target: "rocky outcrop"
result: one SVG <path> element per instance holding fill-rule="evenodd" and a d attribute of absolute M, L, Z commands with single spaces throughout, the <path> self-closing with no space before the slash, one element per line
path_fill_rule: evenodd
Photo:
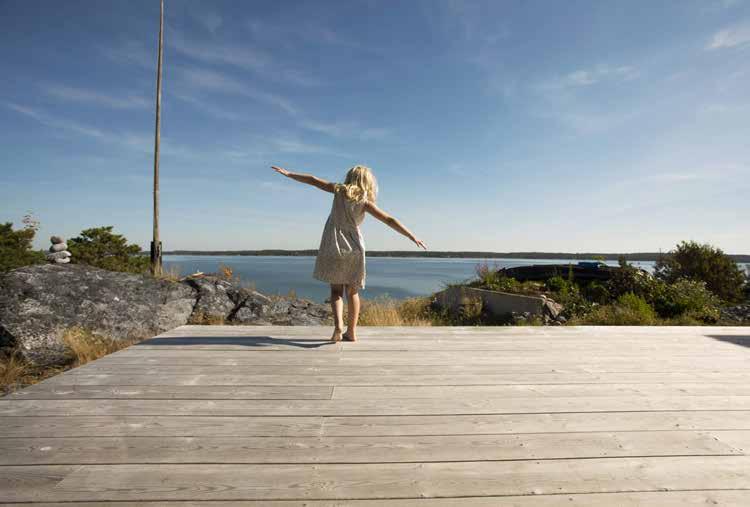
<path fill-rule="evenodd" d="M 270 298 L 256 291 L 236 286 L 223 278 L 210 276 L 189 277 L 184 281 L 197 291 L 197 300 L 191 321 L 197 323 L 225 322 L 231 324 L 258 325 L 323 325 L 328 323 L 331 317 L 331 310 L 329 306 L 302 299 Z"/>
<path fill-rule="evenodd" d="M 63 362 L 66 351 L 62 338 L 66 330 L 77 326 L 116 340 L 144 338 L 152 336 L 186 323 L 193 311 L 196 299 L 196 291 L 187 285 L 140 275 L 108 271 L 83 265 L 67 264 L 48 264 L 20 268 L 0 276 L 0 345 L 18 346 L 27 359 L 38 364 L 50 364 Z"/>
<path fill-rule="evenodd" d="M 721 308 L 721 320 L 734 323 L 750 323 L 750 304 L 742 304 L 734 306 Z"/>
<path fill-rule="evenodd" d="M 40 365 L 64 363 L 67 351 L 62 338 L 66 330 L 79 326 L 96 334 L 117 340 L 147 338 L 187 323 L 218 323 L 256 325 L 320 325 L 330 323 L 331 307 L 300 299 L 270 298 L 256 291 L 240 287 L 221 277 L 209 275 L 187 278 L 179 282 L 156 279 L 151 276 L 114 272 L 83 265 L 55 263 L 25 267 L 0 275 L 0 348 L 18 347 L 26 359 Z"/>

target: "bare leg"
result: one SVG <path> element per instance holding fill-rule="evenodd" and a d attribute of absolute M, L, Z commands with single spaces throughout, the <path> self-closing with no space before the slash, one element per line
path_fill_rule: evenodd
<path fill-rule="evenodd" d="M 360 309 L 360 300 L 357 288 L 349 286 L 347 286 L 348 322 L 348 327 L 345 336 L 348 341 L 356 341 L 356 330 Z"/>
<path fill-rule="evenodd" d="M 342 336 L 343 326 L 343 286 L 331 284 L 331 304 L 333 313 L 334 325 L 334 330 L 331 339 L 334 341 L 340 341 Z"/>

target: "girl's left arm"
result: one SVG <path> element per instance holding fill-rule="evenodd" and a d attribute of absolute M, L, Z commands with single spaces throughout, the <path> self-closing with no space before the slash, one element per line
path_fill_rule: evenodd
<path fill-rule="evenodd" d="M 285 176 L 300 182 L 314 186 L 322 190 L 333 193 L 335 190 L 335 184 L 309 174 L 292 172 L 277 166 L 271 166 L 275 171 Z"/>
<path fill-rule="evenodd" d="M 396 218 L 382 210 L 373 203 L 368 201 L 365 205 L 365 210 L 373 216 L 393 229 L 406 237 L 416 244 L 417 246 L 427 250 L 426 245 L 419 239 L 403 224 Z"/>

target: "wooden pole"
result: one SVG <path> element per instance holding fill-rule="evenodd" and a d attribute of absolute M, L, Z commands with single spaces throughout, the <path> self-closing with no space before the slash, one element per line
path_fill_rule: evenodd
<path fill-rule="evenodd" d="M 161 98 L 162 82 L 161 84 L 163 52 L 164 0 L 160 1 L 160 23 L 158 49 L 157 78 L 156 105 L 155 136 L 154 165 L 153 200 L 153 239 L 151 245 L 151 273 L 157 276 L 162 274 L 162 247 L 160 239 L 159 222 L 159 158 L 160 136 L 160 120 Z"/>

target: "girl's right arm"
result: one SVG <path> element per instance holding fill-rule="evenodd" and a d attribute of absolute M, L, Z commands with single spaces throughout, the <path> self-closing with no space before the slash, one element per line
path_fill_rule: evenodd
<path fill-rule="evenodd" d="M 424 243 L 415 237 L 413 233 L 406 228 L 399 220 L 377 207 L 375 204 L 368 201 L 365 205 L 365 210 L 373 216 L 387 225 L 396 231 L 407 237 L 417 245 L 425 250 L 427 249 Z"/>
<path fill-rule="evenodd" d="M 280 167 L 274 166 L 270 166 L 278 173 L 295 180 L 304 183 L 314 186 L 322 190 L 333 193 L 335 190 L 335 184 L 319 178 L 310 174 L 300 173 L 294 173 Z"/>

